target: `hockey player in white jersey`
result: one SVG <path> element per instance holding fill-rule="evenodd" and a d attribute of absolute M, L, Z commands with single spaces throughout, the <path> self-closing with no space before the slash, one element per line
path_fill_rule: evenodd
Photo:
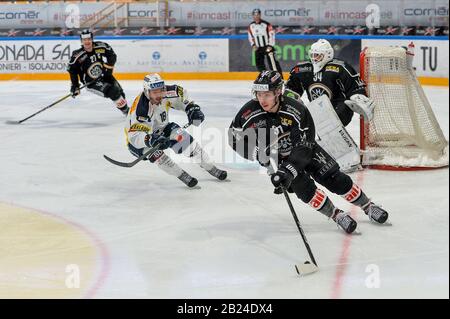
<path fill-rule="evenodd" d="M 152 163 L 156 163 L 165 173 L 176 177 L 189 187 L 197 186 L 198 181 L 183 170 L 163 151 L 170 148 L 176 153 L 190 157 L 209 173 L 220 180 L 226 180 L 227 172 L 219 169 L 211 162 L 208 156 L 189 133 L 174 122 L 169 122 L 169 110 L 173 109 L 186 112 L 190 125 L 200 126 L 204 119 L 204 115 L 199 106 L 188 98 L 186 90 L 177 85 L 166 85 L 164 81 L 159 74 L 149 74 L 144 77 L 143 91 L 134 101 L 127 117 L 125 132 L 127 137 L 128 148 L 133 155 L 138 157 L 149 151 L 149 148 L 154 148 L 156 152 L 151 152 L 147 159 Z"/>

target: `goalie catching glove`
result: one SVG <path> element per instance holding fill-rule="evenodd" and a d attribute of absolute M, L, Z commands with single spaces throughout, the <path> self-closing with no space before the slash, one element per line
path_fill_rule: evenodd
<path fill-rule="evenodd" d="M 355 94 L 350 97 L 350 100 L 346 100 L 345 103 L 351 110 L 363 116 L 366 120 L 371 121 L 373 118 L 375 104 L 373 100 L 369 98 L 362 94 Z"/>

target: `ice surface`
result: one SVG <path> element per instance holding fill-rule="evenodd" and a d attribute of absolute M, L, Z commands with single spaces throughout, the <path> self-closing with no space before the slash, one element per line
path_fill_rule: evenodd
<path fill-rule="evenodd" d="M 125 145 L 124 118 L 109 101 L 87 92 L 76 98 L 67 100 L 19 126 L 5 125 L 5 120 L 20 120 L 68 93 L 69 82 L 0 82 L 0 202 L 23 206 L 55 214 L 86 228 L 101 241 L 106 252 L 97 260 L 103 281 L 90 297 L 187 298 L 357 298 L 449 297 L 449 168 L 419 172 L 397 172 L 366 170 L 352 175 L 370 197 L 389 211 L 393 226 L 379 226 L 371 224 L 363 213 L 353 209 L 362 235 L 347 237 L 333 223 L 291 196 L 321 271 L 302 279 L 295 273 L 294 264 L 307 260 L 307 254 L 284 198 L 273 194 L 269 180 L 254 164 L 226 162 L 219 165 L 228 169 L 230 182 L 218 182 L 194 164 L 180 163 L 184 168 L 199 179 L 200 190 L 188 190 L 180 182 L 147 163 L 142 163 L 131 169 L 116 167 L 103 159 L 103 153 L 122 161 L 133 161 Z M 206 117 L 203 129 L 211 134 L 224 133 L 235 113 L 250 97 L 250 83 L 239 81 L 179 81 L 203 109 Z M 449 88 L 425 87 L 425 91 L 448 140 L 449 122 Z M 224 137 L 211 141 L 204 137 L 203 143 L 220 150 L 213 158 L 232 158 L 232 153 Z M 121 81 L 130 104 L 141 89 L 141 81 Z M 173 110 L 170 119 L 182 125 L 187 121 L 185 115 Z M 335 195 L 331 195 L 336 205 L 350 211 L 350 205 Z M 356 116 L 348 131 L 356 138 L 358 130 Z"/>

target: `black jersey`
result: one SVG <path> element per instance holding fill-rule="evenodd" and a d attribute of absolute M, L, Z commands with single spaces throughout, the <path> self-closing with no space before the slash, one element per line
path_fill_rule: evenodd
<path fill-rule="evenodd" d="M 301 95 L 306 91 L 309 99 L 311 101 L 325 94 L 329 97 L 333 105 L 339 102 L 349 99 L 354 94 L 361 94 L 366 95 L 365 90 L 365 84 L 360 78 L 359 74 L 347 62 L 335 59 L 325 65 L 322 70 L 315 74 L 313 72 L 313 66 L 311 62 L 303 62 L 299 63 L 291 70 L 289 79 L 287 83 L 287 87 Z"/>
<path fill-rule="evenodd" d="M 79 81 L 86 83 L 98 78 L 107 69 L 111 70 L 116 62 L 117 56 L 111 47 L 107 43 L 96 41 L 93 44 L 93 50 L 90 52 L 85 51 L 83 47 L 73 52 L 69 63 L 68 70 L 70 74 L 72 85 L 78 85 Z"/>
<path fill-rule="evenodd" d="M 247 159 L 254 160 L 255 149 L 263 147 L 266 151 L 276 149 L 278 150 L 279 159 L 288 159 L 294 147 L 315 144 L 315 129 L 312 117 L 304 104 L 288 97 L 282 97 L 278 113 L 268 113 L 263 110 L 258 101 L 252 100 L 246 103 L 237 114 L 231 124 L 229 140 L 230 145 L 238 154 Z M 244 134 L 249 138 L 243 139 Z"/>

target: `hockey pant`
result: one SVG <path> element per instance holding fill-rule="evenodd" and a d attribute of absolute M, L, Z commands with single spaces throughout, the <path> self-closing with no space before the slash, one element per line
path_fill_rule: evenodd
<path fill-rule="evenodd" d="M 88 86 L 88 90 L 93 93 L 103 97 L 111 99 L 115 104 L 117 108 L 121 109 L 127 106 L 127 101 L 126 101 L 124 92 L 118 81 L 111 75 L 110 80 L 111 81 L 99 80 Z"/>

